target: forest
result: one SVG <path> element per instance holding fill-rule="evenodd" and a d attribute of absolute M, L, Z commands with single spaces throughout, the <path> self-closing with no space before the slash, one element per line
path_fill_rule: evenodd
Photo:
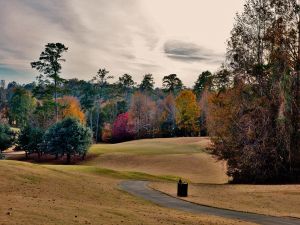
<path fill-rule="evenodd" d="M 40 73 L 35 82 L 21 85 L 14 82 L 6 83 L 2 80 L 0 88 L 0 131 L 4 133 L 15 133 L 6 126 L 20 129 L 18 136 L 18 147 L 30 153 L 49 149 L 45 140 L 51 135 L 50 130 L 59 123 L 69 123 L 68 118 L 88 137 L 92 136 L 94 142 L 116 143 L 136 139 L 166 137 L 195 136 L 210 136 L 212 140 L 211 152 L 219 159 L 227 161 L 229 176 L 233 177 L 233 182 L 244 183 L 279 183 L 299 181 L 300 177 L 300 9 L 295 0 L 274 1 L 248 0 L 242 13 L 238 13 L 227 46 L 226 60 L 220 69 L 214 73 L 203 70 L 191 88 L 184 86 L 184 82 L 175 74 L 166 75 L 162 80 L 163 86 L 159 88 L 155 86 L 153 74 L 145 74 L 141 83 L 137 84 L 129 73 L 119 76 L 116 82 L 112 82 L 114 76 L 110 74 L 108 68 L 101 68 L 87 80 L 65 79 L 61 71 L 64 61 L 64 55 L 68 53 L 68 47 L 61 43 L 48 43 L 36 61 L 32 60 L 32 69 Z M 89 145 L 91 141 L 87 141 L 84 146 Z M 60 152 L 55 152 L 56 158 Z M 7 134 L 13 138 L 13 134 Z"/>

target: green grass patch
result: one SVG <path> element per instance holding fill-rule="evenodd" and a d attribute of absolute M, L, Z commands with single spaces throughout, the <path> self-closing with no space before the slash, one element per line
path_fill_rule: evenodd
<path fill-rule="evenodd" d="M 179 177 L 170 175 L 164 175 L 158 176 L 145 173 L 141 172 L 123 171 L 117 171 L 109 169 L 92 166 L 73 165 L 67 166 L 69 165 L 46 165 L 42 167 L 61 172 L 78 172 L 94 174 L 104 176 L 106 176 L 119 179 L 142 180 L 157 181 L 176 181 L 180 178 Z"/>

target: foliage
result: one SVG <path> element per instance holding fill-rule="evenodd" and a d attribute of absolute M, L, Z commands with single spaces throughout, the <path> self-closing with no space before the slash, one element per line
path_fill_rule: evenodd
<path fill-rule="evenodd" d="M 174 96 L 171 94 L 170 94 L 161 102 L 160 103 L 158 107 L 158 110 L 162 110 L 159 112 L 160 116 L 160 125 L 161 135 L 164 137 L 173 137 L 175 136 L 176 128 L 176 105 Z"/>
<path fill-rule="evenodd" d="M 115 121 L 114 120 L 112 132 L 112 137 L 114 142 L 118 142 L 127 141 L 133 139 L 133 136 L 132 131 L 129 124 L 129 116 L 128 112 L 120 114 L 119 114 Z"/>
<path fill-rule="evenodd" d="M 58 103 L 60 104 L 59 117 L 61 119 L 63 119 L 67 117 L 73 117 L 77 119 L 82 123 L 85 124 L 85 116 L 81 109 L 80 103 L 77 98 L 70 96 L 65 96 L 63 97 L 58 99 Z"/>
<path fill-rule="evenodd" d="M 45 130 L 47 129 L 54 124 L 56 120 L 55 117 L 55 107 L 56 103 L 51 100 L 45 100 L 43 101 L 39 101 L 37 102 L 37 106 L 32 116 L 30 123 L 31 125 Z"/>
<path fill-rule="evenodd" d="M 163 80 L 163 85 L 164 89 L 167 93 L 171 93 L 176 95 L 178 92 L 182 90 L 183 86 L 183 85 L 182 81 L 178 78 L 176 74 L 171 74 L 169 75 L 164 77 Z"/>
<path fill-rule="evenodd" d="M 140 85 L 139 86 L 140 91 L 143 92 L 152 92 L 154 88 L 154 79 L 152 74 L 147 74 L 145 75 L 144 75 L 143 79 Z"/>
<path fill-rule="evenodd" d="M 29 120 L 36 106 L 36 100 L 32 97 L 31 93 L 22 88 L 17 87 L 14 91 L 14 93 L 9 103 L 9 119 L 11 124 L 16 126 L 17 127 L 21 128 L 27 126 L 29 122 Z"/>
<path fill-rule="evenodd" d="M 57 100 L 60 84 L 62 84 L 64 80 L 59 75 L 62 68 L 60 63 L 66 60 L 62 58 L 62 54 L 69 49 L 63 44 L 59 43 L 49 43 L 45 46 L 45 50 L 40 54 L 39 60 L 31 63 L 32 68 L 34 68 L 41 73 L 38 77 L 38 85 L 35 90 L 36 96 L 42 96 L 45 98 L 51 99 L 54 94 L 55 104 L 55 109 L 56 121 L 58 118 L 58 106 L 56 100 Z M 51 81 L 49 81 L 52 80 L 52 84 Z"/>
<path fill-rule="evenodd" d="M 39 157 L 40 157 L 42 151 L 41 149 L 41 145 L 43 141 L 44 130 L 37 127 L 30 126 L 28 125 L 22 129 L 18 137 L 18 146 L 23 150 L 27 153 L 26 154 L 38 153 Z"/>
<path fill-rule="evenodd" d="M 77 119 L 69 117 L 55 124 L 47 130 L 44 136 L 43 141 L 43 147 L 48 154 L 55 155 L 61 154 L 62 155 L 67 154 L 67 162 L 70 164 L 71 156 L 76 154 L 84 157 L 87 153 L 88 149 L 92 142 L 92 135 L 91 130 L 80 123 Z"/>
<path fill-rule="evenodd" d="M 9 126 L 4 124 L 0 124 L 0 152 L 1 152 L 13 146 L 13 145 L 15 141 L 16 134 Z"/>
<path fill-rule="evenodd" d="M 196 95 L 198 99 L 200 98 L 205 89 L 206 88 L 210 89 L 210 87 L 212 84 L 212 73 L 209 71 L 205 71 L 200 74 L 193 88 L 193 90 Z"/>
<path fill-rule="evenodd" d="M 188 90 L 184 90 L 179 93 L 179 94 L 176 99 L 176 122 L 179 129 L 185 136 L 189 135 L 190 136 L 194 136 L 199 134 L 199 126 L 198 119 L 200 114 L 200 110 L 198 104 L 197 106 L 196 98 L 195 94 L 192 91 Z"/>
<path fill-rule="evenodd" d="M 155 102 L 151 100 L 148 96 L 145 95 L 140 92 L 136 92 L 133 96 L 131 101 L 131 105 L 129 111 L 129 117 L 130 123 L 137 138 L 153 137 L 155 135 L 157 127 L 156 121 L 156 106 Z"/>
<path fill-rule="evenodd" d="M 227 59 L 229 63 L 226 69 L 221 70 L 213 81 L 219 91 L 211 97 L 209 109 L 209 126 L 210 134 L 214 136 L 212 152 L 221 159 L 227 160 L 228 168 L 228 174 L 232 177 L 234 182 L 261 183 L 287 182 L 300 176 L 300 134 L 299 130 L 300 100 L 300 84 L 299 80 L 300 50 L 299 38 L 300 28 L 298 19 L 299 8 L 294 0 L 273 1 L 247 0 L 242 13 L 237 15 L 231 37 L 228 44 Z"/>
<path fill-rule="evenodd" d="M 126 90 L 130 89 L 134 87 L 135 83 L 132 78 L 132 76 L 128 74 L 124 74 L 123 76 L 119 77 L 119 83 L 122 88 Z"/>

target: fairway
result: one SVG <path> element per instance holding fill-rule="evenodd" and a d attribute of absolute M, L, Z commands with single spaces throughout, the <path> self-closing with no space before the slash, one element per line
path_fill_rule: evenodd
<path fill-rule="evenodd" d="M 239 221 L 235 221 L 206 215 L 195 215 L 175 210 L 160 207 L 144 200 L 134 197 L 118 189 L 118 184 L 121 180 L 129 178 L 128 174 L 113 172 L 109 170 L 94 170 L 90 167 L 80 166 L 76 166 L 38 165 L 29 163 L 13 161 L 0 161 L 0 225 L 15 224 L 29 225 L 36 224 L 101 224 L 105 225 L 126 224 L 196 224 L 207 224 L 211 225 L 220 224 L 239 224 Z M 136 179 L 145 179 L 150 178 L 141 174 Z M 155 180 L 159 180 L 161 178 L 150 177 Z"/>
<path fill-rule="evenodd" d="M 168 139 L 151 139 L 135 141 L 120 144 L 110 145 L 105 144 L 95 145 L 91 148 L 91 154 L 95 156 L 89 161 L 83 164 L 107 168 L 120 171 L 137 171 L 160 176 L 175 176 L 194 183 L 214 183 L 220 184 L 228 182 L 228 178 L 225 173 L 226 169 L 226 164 L 222 162 L 218 162 L 210 155 L 206 153 L 206 147 L 210 145 L 210 140 L 207 138 L 173 138 Z"/>
<path fill-rule="evenodd" d="M 33 224 L 37 221 L 41 221 L 45 224 L 134 224 L 142 223 L 147 224 L 239 224 L 239 222 L 231 220 L 204 215 L 200 216 L 160 207 L 119 190 L 118 185 L 125 180 L 140 180 L 151 181 L 151 187 L 174 196 L 176 192 L 176 183 L 179 178 L 190 181 L 189 196 L 186 200 L 210 206 L 272 215 L 300 217 L 300 201 L 299 186 L 295 185 L 275 186 L 229 185 L 226 173 L 226 164 L 215 160 L 205 149 L 210 143 L 209 138 L 171 138 L 169 139 L 153 139 L 134 141 L 118 144 L 100 144 L 92 146 L 86 160 L 73 165 L 59 165 L 51 161 L 40 164 L 10 160 L 0 161 L 0 220 L 4 224 Z M 284 199 L 288 199 L 293 208 L 286 204 Z M 20 158 L 19 152 L 15 157 Z"/>

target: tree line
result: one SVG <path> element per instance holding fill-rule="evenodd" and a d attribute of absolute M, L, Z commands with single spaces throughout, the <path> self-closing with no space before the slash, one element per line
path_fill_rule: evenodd
<path fill-rule="evenodd" d="M 146 73 L 141 83 L 137 85 L 129 74 L 121 75 L 116 83 L 109 82 L 113 78 L 106 69 L 100 69 L 89 82 L 75 79 L 65 80 L 60 75 L 63 55 L 68 49 L 63 44 L 57 43 L 48 44 L 38 61 L 32 63 L 32 67 L 41 73 L 36 82 L 21 86 L 13 82 L 6 87 L 2 84 L 0 91 L 1 120 L 15 127 L 35 126 L 44 130 L 56 122 L 71 116 L 75 117 L 92 130 L 94 141 L 117 142 L 141 138 L 210 135 L 213 144 L 209 149 L 218 159 L 227 161 L 228 173 L 233 182 L 248 183 L 272 183 L 295 182 L 300 181 L 300 9 L 296 0 L 245 0 L 244 12 L 236 14 L 236 19 L 227 46 L 226 60 L 223 65 L 216 73 L 204 72 L 200 74 L 193 88 L 186 88 L 176 74 L 171 74 L 163 78 L 163 88 L 155 88 L 153 76 Z"/>
<path fill-rule="evenodd" d="M 95 75 L 88 81 L 74 79 L 64 80 L 61 75 L 62 61 L 64 63 L 63 54 L 69 49 L 60 43 L 51 43 L 46 45 L 38 60 L 30 64 L 40 73 L 35 82 L 23 85 L 12 82 L 5 87 L 4 82 L 1 88 L 1 121 L 17 128 L 36 127 L 45 130 L 58 121 L 70 116 L 76 118 L 92 130 L 95 142 L 103 141 L 112 142 L 141 138 L 185 136 L 199 136 L 201 128 L 200 123 L 200 108 L 198 102 L 212 74 L 208 71 L 201 74 L 193 89 L 186 88 L 176 74 L 171 74 L 163 78 L 163 88 L 155 88 L 153 74 L 145 74 L 140 84 L 136 84 L 131 75 L 125 74 L 119 77 L 117 82 L 110 82 L 113 77 L 106 69 L 99 69 Z M 207 129 L 203 126 L 202 133 Z"/>

